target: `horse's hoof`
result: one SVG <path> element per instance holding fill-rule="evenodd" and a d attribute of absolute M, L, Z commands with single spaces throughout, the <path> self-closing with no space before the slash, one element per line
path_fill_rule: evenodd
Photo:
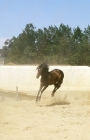
<path fill-rule="evenodd" d="M 35 101 L 38 102 L 38 98 L 37 97 Z"/>
<path fill-rule="evenodd" d="M 53 97 L 52 93 L 51 96 Z"/>
<path fill-rule="evenodd" d="M 40 97 L 38 101 L 39 101 L 40 103 L 41 99 Z"/>
<path fill-rule="evenodd" d="M 54 95 L 52 92 L 51 96 L 53 97 Z"/>

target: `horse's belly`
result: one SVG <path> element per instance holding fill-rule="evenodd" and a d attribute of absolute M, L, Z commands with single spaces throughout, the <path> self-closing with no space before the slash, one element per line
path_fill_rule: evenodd
<path fill-rule="evenodd" d="M 58 76 L 56 75 L 51 74 L 50 76 L 49 74 L 48 81 L 48 85 L 52 85 L 56 83 L 57 81 L 58 83 Z"/>
<path fill-rule="evenodd" d="M 48 81 L 48 85 L 52 85 L 56 83 L 58 81 L 56 80 L 52 80 L 54 79 Z"/>

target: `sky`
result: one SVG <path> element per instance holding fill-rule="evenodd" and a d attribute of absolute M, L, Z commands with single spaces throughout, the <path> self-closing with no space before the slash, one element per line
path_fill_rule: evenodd
<path fill-rule="evenodd" d="M 42 29 L 45 27 L 47 28 L 52 25 L 52 26 L 56 25 L 55 26 L 59 27 L 61 23 L 65 25 L 69 25 L 72 29 L 76 28 L 78 26 L 83 30 L 88 27 L 89 24 L 90 26 L 90 0 L 0 0 L 0 47 L 1 49 L 4 45 L 4 43 L 7 39 L 11 39 L 13 36 L 17 37 L 22 31 L 25 28 L 26 24 L 32 23 L 36 28 L 37 29 Z"/>

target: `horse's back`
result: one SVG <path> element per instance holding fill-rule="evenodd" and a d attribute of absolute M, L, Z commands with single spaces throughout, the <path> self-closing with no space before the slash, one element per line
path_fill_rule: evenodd
<path fill-rule="evenodd" d="M 54 74 L 58 76 L 60 76 L 60 74 L 63 78 L 64 76 L 64 74 L 62 70 L 58 69 L 55 69 L 49 72 L 53 75 Z"/>

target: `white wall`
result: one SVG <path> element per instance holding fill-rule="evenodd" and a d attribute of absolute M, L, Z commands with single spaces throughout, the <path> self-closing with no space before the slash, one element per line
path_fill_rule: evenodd
<path fill-rule="evenodd" d="M 40 79 L 37 79 L 36 76 L 37 71 L 36 68 L 38 66 L 0 66 L 0 89 L 6 90 L 10 90 L 14 91 L 16 90 L 16 86 L 18 86 L 19 90 L 20 91 L 24 91 L 22 92 L 29 91 L 37 91 L 39 88 Z M 86 66 L 50 66 L 50 70 L 57 68 L 62 70 L 63 71 L 65 76 L 63 82 L 63 83 L 60 89 L 58 90 L 84 90 L 89 91 L 90 89 L 90 67 Z M 47 90 L 51 90 L 52 88 L 52 86 L 49 86 Z"/>

